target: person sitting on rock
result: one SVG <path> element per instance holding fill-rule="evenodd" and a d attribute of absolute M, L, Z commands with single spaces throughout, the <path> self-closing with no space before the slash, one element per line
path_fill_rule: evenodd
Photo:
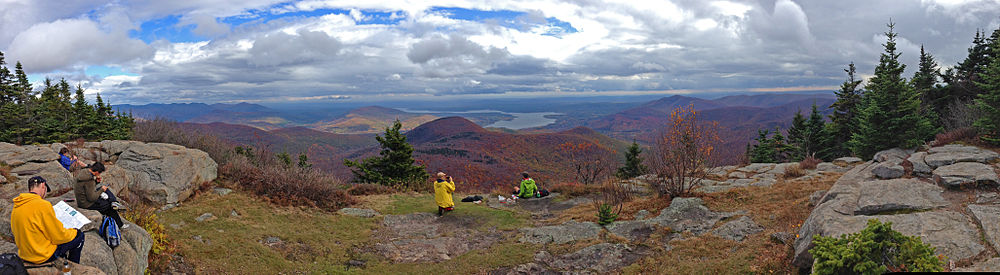
<path fill-rule="evenodd" d="M 11 228 L 18 251 L 18 255 L 23 261 L 38 264 L 52 261 L 59 257 L 63 257 L 75 263 L 79 263 L 84 242 L 84 234 L 77 229 L 68 229 L 64 227 L 62 222 L 57 219 L 52 204 L 43 199 L 50 190 L 44 178 L 36 176 L 28 180 L 28 193 L 22 193 L 13 199 L 14 207 L 11 213 Z"/>
<path fill-rule="evenodd" d="M 522 173 L 523 178 L 518 188 L 515 188 L 516 195 L 521 198 L 531 198 L 536 196 L 537 187 L 535 181 L 531 178 L 527 172 Z"/>
<path fill-rule="evenodd" d="M 129 226 L 123 222 L 117 210 L 126 208 L 117 199 L 114 194 L 110 191 L 106 185 L 97 186 L 102 182 L 101 175 L 105 170 L 105 166 L 100 162 L 96 162 L 87 169 L 81 169 L 74 173 L 74 177 L 76 181 L 74 188 L 77 204 L 81 208 L 98 211 L 103 215 L 108 216 L 113 218 L 119 227 L 123 229 Z"/>
<path fill-rule="evenodd" d="M 434 182 L 435 198 L 438 208 L 438 215 L 442 216 L 445 211 L 454 211 L 454 202 L 451 194 L 455 191 L 455 183 L 451 177 L 442 172 L 437 172 L 438 179 Z"/>
<path fill-rule="evenodd" d="M 68 156 L 69 148 L 63 147 L 59 152 L 60 157 L 59 161 L 63 168 L 67 169 L 69 171 L 73 171 L 80 168 L 84 166 L 80 160 L 75 156 Z"/>

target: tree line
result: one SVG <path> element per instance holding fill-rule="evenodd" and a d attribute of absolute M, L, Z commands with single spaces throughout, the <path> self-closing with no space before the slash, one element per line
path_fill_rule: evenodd
<path fill-rule="evenodd" d="M 894 23 L 890 22 L 886 34 L 887 40 L 873 75 L 862 87 L 863 80 L 859 79 L 853 61 L 845 70 L 847 78 L 836 92 L 837 100 L 829 107 L 832 111 L 827 122 L 820 113 L 819 107 L 814 104 L 808 118 L 797 112 L 785 136 L 778 130 L 761 129 L 753 143 L 747 145 L 747 157 L 752 162 L 777 162 L 798 161 L 808 158 L 827 160 L 845 156 L 857 156 L 868 160 L 878 151 L 897 147 L 912 148 L 923 145 L 941 132 L 972 132 L 974 137 L 987 144 L 1000 145 L 1000 29 L 995 30 L 988 38 L 983 31 L 977 30 L 967 57 L 952 68 L 942 71 L 932 55 L 922 45 L 917 70 L 909 80 L 903 75 L 906 65 L 899 62 L 900 53 L 895 46 L 898 33 L 894 32 Z"/>
<path fill-rule="evenodd" d="M 77 139 L 93 140 L 116 139 L 131 139 L 134 120 L 132 115 L 114 111 L 109 103 L 104 102 L 99 93 L 96 97 L 96 103 L 90 104 L 85 98 L 84 89 L 78 83 L 74 90 L 64 78 L 56 82 L 46 78 L 38 91 L 33 88 L 20 62 L 16 62 L 13 73 L 7 66 L 3 53 L 0 51 L 0 142 L 19 144 L 40 144 L 65 142 Z"/>

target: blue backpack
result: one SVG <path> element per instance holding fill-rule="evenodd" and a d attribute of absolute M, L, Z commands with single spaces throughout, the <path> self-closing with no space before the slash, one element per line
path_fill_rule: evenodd
<path fill-rule="evenodd" d="M 106 243 L 113 249 L 120 245 L 121 235 L 118 226 L 113 218 L 105 216 L 101 225 L 98 229 L 98 232 L 101 237 L 105 239 Z"/>

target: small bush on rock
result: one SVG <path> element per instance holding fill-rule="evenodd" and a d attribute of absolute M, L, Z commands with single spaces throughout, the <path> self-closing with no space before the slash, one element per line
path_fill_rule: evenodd
<path fill-rule="evenodd" d="M 172 258 L 171 255 L 175 252 L 176 248 L 170 241 L 163 225 L 159 222 L 154 208 L 149 206 L 138 204 L 132 204 L 130 209 L 121 213 L 124 219 L 130 221 L 143 229 L 149 233 L 153 241 L 148 260 L 149 265 L 148 270 L 153 273 L 164 273 Z"/>
<path fill-rule="evenodd" d="M 881 274 L 889 272 L 927 272 L 943 270 L 943 261 L 938 257 L 934 256 L 934 248 L 922 242 L 919 237 L 907 236 L 891 229 L 891 222 L 882 223 L 872 218 L 862 231 L 837 238 L 831 237 L 816 236 L 813 242 L 816 246 L 808 251 L 814 256 L 813 274 Z"/>
<path fill-rule="evenodd" d="M 597 216 L 598 218 L 598 224 L 602 225 L 602 226 L 610 224 L 618 217 L 618 213 L 616 213 L 612 205 L 606 203 L 602 203 L 599 207 Z"/>

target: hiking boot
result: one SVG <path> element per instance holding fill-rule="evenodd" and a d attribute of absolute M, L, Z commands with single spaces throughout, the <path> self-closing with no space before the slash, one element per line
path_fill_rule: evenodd
<path fill-rule="evenodd" d="M 111 203 L 113 209 L 116 210 L 121 211 L 125 211 L 129 209 L 124 205 L 116 201 Z"/>

